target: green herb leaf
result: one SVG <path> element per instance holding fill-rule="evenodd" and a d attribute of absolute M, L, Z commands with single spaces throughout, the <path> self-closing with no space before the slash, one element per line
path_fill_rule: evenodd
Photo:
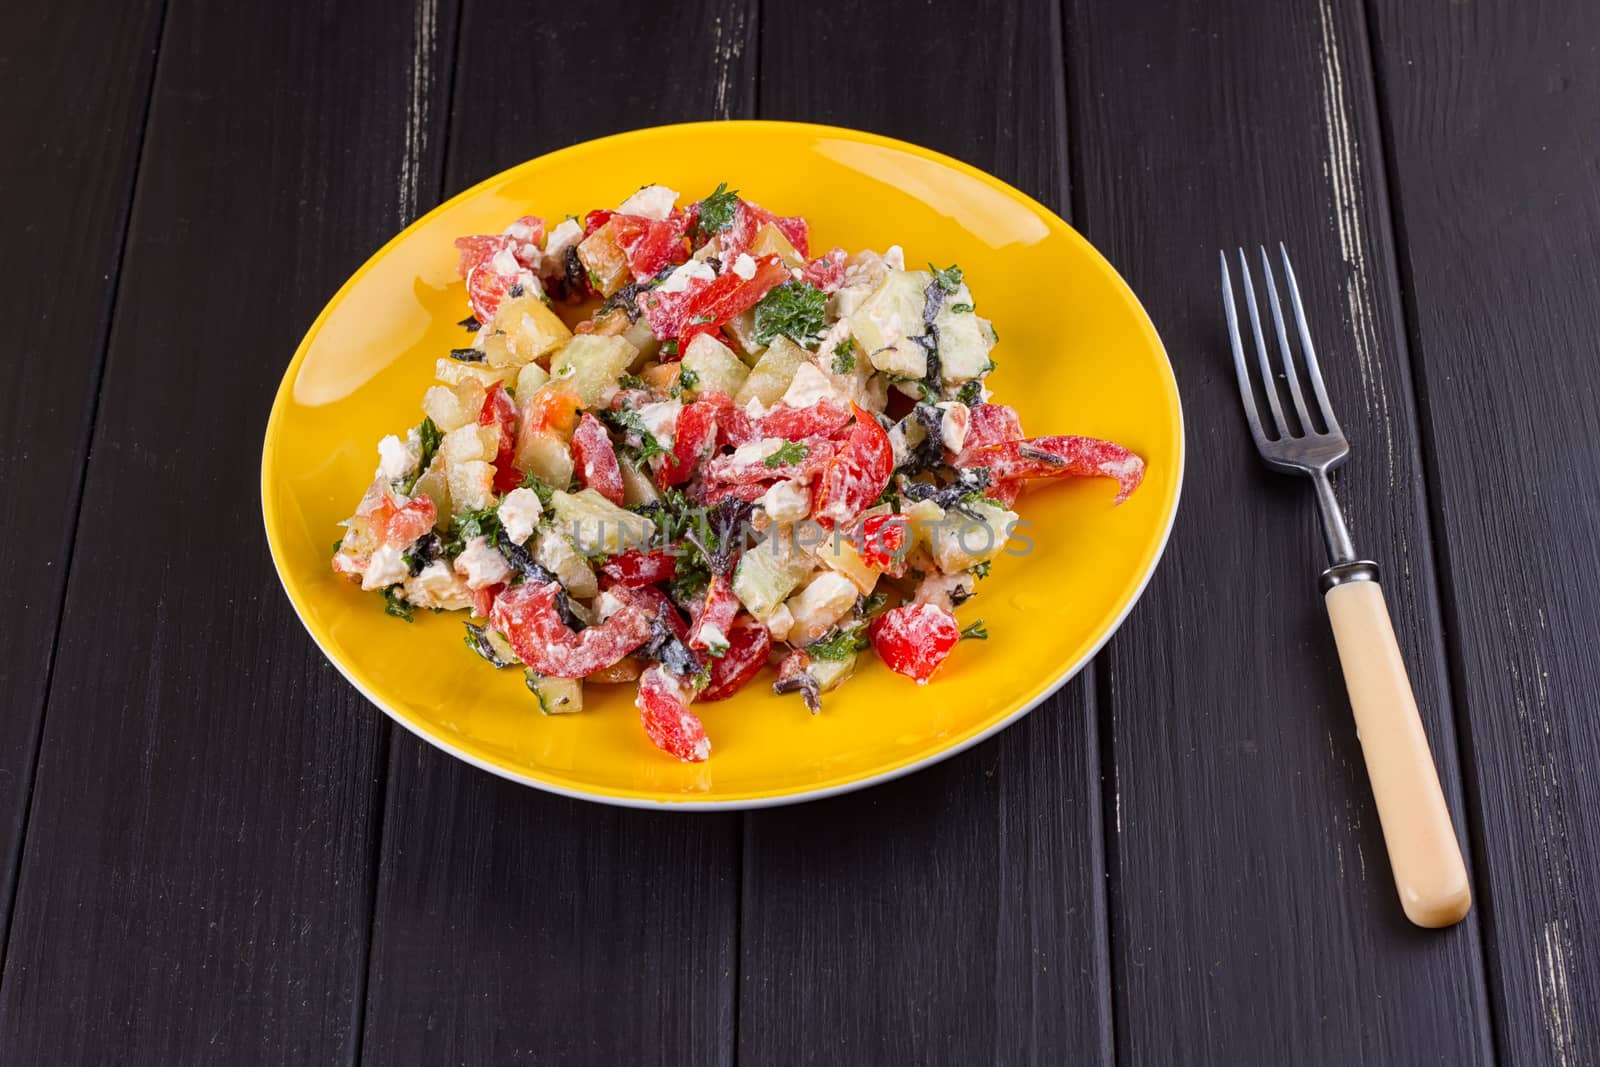
<path fill-rule="evenodd" d="M 803 346 L 813 341 L 824 330 L 826 295 L 819 288 L 807 282 L 790 280 L 772 290 L 754 308 L 754 341 L 760 345 L 766 345 L 778 336 L 785 336 Z"/>
<path fill-rule="evenodd" d="M 960 302 L 951 305 L 950 309 L 953 314 L 972 313 L 974 310 L 974 306 L 966 302 Z"/>
<path fill-rule="evenodd" d="M 426 471 L 438 448 L 443 436 L 431 418 L 426 416 L 418 428 L 420 447 L 419 473 Z"/>
<path fill-rule="evenodd" d="M 968 570 L 978 579 L 983 579 L 989 576 L 991 568 L 991 563 L 987 561 L 975 565 Z"/>
<path fill-rule="evenodd" d="M 856 357 L 854 353 L 856 343 L 853 337 L 847 337 L 834 346 L 832 352 L 833 358 L 832 367 L 834 374 L 845 374 L 853 372 L 856 366 Z"/>
<path fill-rule="evenodd" d="M 969 407 L 975 406 L 982 403 L 982 384 L 977 380 L 971 380 L 964 384 L 960 389 L 957 396 L 958 400 Z"/>
<path fill-rule="evenodd" d="M 619 379 L 619 385 L 625 389 L 631 389 L 648 390 L 647 384 L 640 376 L 629 374 L 624 374 Z"/>
<path fill-rule="evenodd" d="M 954 265 L 944 270 L 940 270 L 929 263 L 928 267 L 938 285 L 947 293 L 955 293 L 962 283 L 963 274 L 959 266 Z"/>
<path fill-rule="evenodd" d="M 606 410 L 598 412 L 602 420 L 624 435 L 623 450 L 632 452 L 633 456 L 641 465 L 656 456 L 665 456 L 675 464 L 676 458 L 670 449 L 664 448 L 646 428 L 636 412 L 628 410 Z M 639 443 L 636 447 L 630 443 L 635 438 Z"/>
<path fill-rule="evenodd" d="M 343 538 L 342 536 L 333 543 L 332 555 L 337 556 L 342 549 Z"/>
<path fill-rule="evenodd" d="M 737 190 L 728 190 L 726 183 L 722 181 L 713 193 L 699 202 L 699 209 L 696 225 L 696 243 L 702 243 L 715 234 L 729 229 L 733 223 L 739 199 Z"/>
<path fill-rule="evenodd" d="M 468 542 L 477 537 L 487 537 L 492 543 L 497 541 L 502 531 L 502 526 L 495 506 L 491 505 L 485 508 L 468 510 L 457 514 L 452 518 L 448 535 L 444 540 L 444 556 L 453 560 L 464 551 Z"/>
<path fill-rule="evenodd" d="M 682 368 L 676 381 L 670 392 L 671 396 L 676 397 L 687 391 L 695 390 L 699 383 L 699 376 L 694 370 L 687 368 Z"/>
<path fill-rule="evenodd" d="M 987 640 L 989 635 L 982 619 L 979 619 L 960 631 L 960 639 L 970 639 Z"/>
<path fill-rule="evenodd" d="M 809 454 L 809 447 L 799 442 L 787 441 L 763 461 L 765 468 L 775 468 L 797 464 Z"/>
<path fill-rule="evenodd" d="M 380 591 L 385 604 L 384 613 L 402 619 L 408 623 L 413 622 L 413 609 L 411 604 L 405 600 L 401 591 L 397 586 L 389 586 Z"/>
<path fill-rule="evenodd" d="M 527 473 L 520 487 L 532 490 L 538 497 L 544 512 L 548 513 L 551 506 L 554 489 L 531 473 Z"/>
<path fill-rule="evenodd" d="M 865 623 L 861 622 L 837 628 L 831 635 L 824 639 L 806 647 L 806 652 L 814 658 L 835 661 L 849 659 L 869 646 L 870 641 L 867 636 Z"/>
<path fill-rule="evenodd" d="M 660 351 L 663 356 L 669 356 L 676 357 L 679 353 L 679 343 L 677 339 L 671 339 L 664 342 L 661 346 Z"/>

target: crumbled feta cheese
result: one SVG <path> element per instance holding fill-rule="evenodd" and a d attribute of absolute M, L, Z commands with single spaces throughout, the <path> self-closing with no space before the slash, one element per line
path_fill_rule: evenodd
<path fill-rule="evenodd" d="M 709 264 L 701 260 L 692 259 L 677 267 L 662 283 L 656 291 L 663 293 L 680 293 L 686 291 L 691 281 L 696 280 L 712 281 L 716 277 L 716 273 Z"/>
<path fill-rule="evenodd" d="M 514 543 L 521 544 L 527 540 L 537 525 L 542 514 L 542 506 L 536 493 L 532 489 L 518 487 L 507 494 L 498 507 L 497 513 L 507 538 Z"/>
<path fill-rule="evenodd" d="M 742 279 L 749 280 L 753 278 L 756 270 L 755 260 L 747 253 L 741 252 L 734 261 L 731 268 L 732 272 Z"/>
<path fill-rule="evenodd" d="M 808 644 L 818 639 L 854 605 L 859 594 L 856 585 L 843 575 L 830 571 L 822 571 L 799 592 L 788 600 L 787 604 L 794 617 L 794 626 L 789 637 L 791 643 Z"/>
<path fill-rule="evenodd" d="M 737 467 L 757 464 L 774 454 L 787 443 L 783 438 L 765 438 L 738 446 L 729 458 L 730 465 Z"/>
<path fill-rule="evenodd" d="M 523 269 L 513 253 L 508 247 L 497 250 L 492 258 L 490 264 L 495 273 L 510 276 L 515 276 Z"/>
<path fill-rule="evenodd" d="M 889 246 L 882 258 L 884 265 L 890 269 L 897 270 L 905 270 L 905 265 L 903 249 L 898 244 Z"/>
<path fill-rule="evenodd" d="M 907 422 L 901 421 L 888 430 L 888 436 L 891 446 L 894 466 L 897 468 L 904 464 L 909 457 L 911 450 L 911 446 L 907 441 Z"/>
<path fill-rule="evenodd" d="M 522 218 L 514 221 L 505 229 L 504 233 L 520 243 L 528 242 L 533 239 L 534 227 Z"/>
<path fill-rule="evenodd" d="M 794 480 L 783 480 L 772 485 L 756 503 L 773 521 L 784 523 L 795 523 L 809 516 L 811 503 L 809 490 L 806 485 Z"/>
<path fill-rule="evenodd" d="M 782 604 L 763 622 L 774 641 L 786 641 L 794 625 L 794 617 L 787 604 Z"/>
<path fill-rule="evenodd" d="M 752 396 L 744 406 L 745 413 L 753 419 L 758 419 L 766 415 L 770 410 L 757 396 Z"/>
<path fill-rule="evenodd" d="M 957 453 L 962 451 L 970 425 L 970 409 L 963 403 L 956 401 L 950 401 L 937 404 L 943 412 L 940 425 L 940 431 L 944 446 L 949 451 Z"/>
<path fill-rule="evenodd" d="M 680 400 L 673 399 L 641 405 L 636 411 L 641 426 L 664 448 L 670 448 L 674 440 L 676 423 L 683 406 Z"/>
<path fill-rule="evenodd" d="M 975 588 L 976 580 L 970 573 L 962 572 L 954 574 L 929 574 L 916 587 L 913 599 L 914 603 L 931 603 L 950 611 L 971 597 Z"/>
<path fill-rule="evenodd" d="M 411 603 L 421 608 L 444 610 L 457 610 L 471 606 L 473 598 L 470 590 L 445 562 L 437 560 L 427 565 L 418 575 L 407 579 L 405 586 L 406 597 Z"/>
<path fill-rule="evenodd" d="M 376 476 L 392 481 L 403 478 L 414 472 L 420 460 L 420 451 L 395 435 L 388 435 L 381 439 L 378 445 L 380 461 Z"/>
<path fill-rule="evenodd" d="M 579 243 L 583 236 L 583 227 L 571 219 L 565 219 L 549 232 L 544 253 L 547 260 L 555 259 L 564 255 L 566 249 Z"/>
<path fill-rule="evenodd" d="M 650 185 L 642 188 L 626 199 L 618 208 L 619 213 L 639 216 L 656 220 L 664 220 L 669 216 L 675 205 L 679 194 L 670 188 L 660 185 Z"/>
<path fill-rule="evenodd" d="M 409 573 L 409 568 L 403 559 L 401 548 L 386 544 L 380 546 L 372 553 L 369 564 L 363 573 L 362 590 L 370 590 L 384 588 L 405 580 Z"/>
<path fill-rule="evenodd" d="M 501 553 L 491 545 L 486 537 L 477 537 L 469 540 L 466 546 L 454 563 L 455 570 L 463 577 L 469 589 L 476 591 L 507 580 L 512 576 L 513 571 Z"/>
<path fill-rule="evenodd" d="M 623 608 L 624 603 L 614 594 L 608 590 L 600 593 L 593 603 L 594 612 L 598 623 L 603 623 Z"/>
<path fill-rule="evenodd" d="M 872 286 L 848 286 L 838 289 L 830 298 L 829 314 L 839 319 L 846 319 L 851 315 L 863 304 L 873 291 Z"/>
<path fill-rule="evenodd" d="M 729 645 L 729 641 L 723 630 L 713 622 L 707 622 L 701 626 L 699 636 L 706 649 L 714 654 L 720 651 L 726 651 Z"/>
<path fill-rule="evenodd" d="M 795 408 L 809 407 L 827 399 L 843 407 L 848 400 L 834 385 L 831 379 L 819 367 L 809 362 L 801 362 L 782 398 L 782 403 Z"/>

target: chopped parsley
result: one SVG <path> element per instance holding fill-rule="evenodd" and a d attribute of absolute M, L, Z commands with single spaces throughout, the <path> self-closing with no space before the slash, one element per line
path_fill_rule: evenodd
<path fill-rule="evenodd" d="M 660 351 L 663 356 L 667 356 L 676 357 L 679 353 L 679 342 L 676 338 L 665 341 L 661 346 Z"/>
<path fill-rule="evenodd" d="M 739 201 L 737 190 L 728 190 L 726 182 L 721 182 L 713 193 L 697 203 L 699 209 L 695 226 L 697 243 L 702 243 L 717 233 L 727 230 L 732 226 Z"/>
<path fill-rule="evenodd" d="M 856 367 L 856 358 L 854 352 L 856 343 L 853 337 L 847 337 L 834 346 L 833 351 L 832 369 L 835 374 L 845 374 L 853 372 Z"/>
<path fill-rule="evenodd" d="M 975 565 L 969 569 L 974 577 L 981 580 L 989 576 L 991 567 L 991 563 L 987 561 Z"/>
<path fill-rule="evenodd" d="M 975 307 L 970 303 L 964 302 L 960 302 L 951 305 L 950 311 L 954 314 L 972 313 Z"/>
<path fill-rule="evenodd" d="M 381 595 L 385 603 L 384 609 L 386 614 L 395 617 L 400 618 L 409 623 L 413 621 L 413 607 L 404 597 L 402 592 L 395 585 L 381 589 Z"/>
<path fill-rule="evenodd" d="M 793 441 L 787 441 L 763 461 L 765 467 L 772 468 L 797 464 L 809 454 L 809 447 L 799 442 Z"/>
<path fill-rule="evenodd" d="M 342 536 L 333 543 L 333 547 L 332 554 L 336 556 L 342 551 L 343 542 L 343 538 Z"/>
<path fill-rule="evenodd" d="M 687 368 L 682 368 L 676 381 L 670 392 L 671 396 L 676 397 L 685 391 L 691 391 L 697 388 L 699 384 L 699 375 L 694 370 Z"/>
<path fill-rule="evenodd" d="M 692 325 L 709 324 L 715 322 L 715 316 L 703 313 L 695 316 L 690 320 Z"/>
<path fill-rule="evenodd" d="M 767 294 L 754 308 L 754 339 L 757 345 L 765 345 L 781 335 L 803 346 L 813 341 L 824 330 L 826 295 L 817 287 L 807 282 L 790 280 L 780 285 Z"/>
<path fill-rule="evenodd" d="M 979 380 L 974 379 L 964 384 L 960 389 L 957 396 L 957 400 L 969 407 L 975 406 L 982 403 L 982 386 Z"/>
<path fill-rule="evenodd" d="M 631 374 L 624 374 L 619 379 L 619 385 L 625 389 L 629 389 L 648 390 L 648 385 L 641 377 Z"/>
<path fill-rule="evenodd" d="M 947 293 L 955 293 L 963 282 L 963 273 L 959 267 L 954 265 L 944 270 L 940 270 L 929 263 L 929 269 L 933 276 L 936 283 Z"/>
<path fill-rule="evenodd" d="M 452 517 L 447 537 L 443 545 L 443 555 L 452 560 L 461 554 L 470 540 L 479 537 L 487 537 L 493 543 L 498 541 L 502 528 L 495 505 L 464 511 Z"/>
<path fill-rule="evenodd" d="M 988 632 L 982 619 L 979 619 L 960 631 L 960 639 L 970 639 L 987 640 L 989 636 Z"/>
<path fill-rule="evenodd" d="M 829 637 L 806 647 L 806 652 L 814 658 L 833 661 L 850 659 L 870 645 L 864 621 L 837 628 Z"/>
<path fill-rule="evenodd" d="M 671 450 L 663 447 L 645 427 L 637 412 L 628 410 L 608 410 L 599 412 L 601 419 L 625 436 L 624 447 L 632 450 L 637 461 L 642 464 L 657 456 L 666 456 L 671 462 L 676 463 L 676 459 Z M 637 446 L 630 444 L 634 439 L 639 442 Z"/>
<path fill-rule="evenodd" d="M 551 507 L 554 489 L 545 483 L 532 473 L 527 473 L 519 488 L 527 488 L 534 492 L 539 499 L 544 514 L 548 515 Z"/>

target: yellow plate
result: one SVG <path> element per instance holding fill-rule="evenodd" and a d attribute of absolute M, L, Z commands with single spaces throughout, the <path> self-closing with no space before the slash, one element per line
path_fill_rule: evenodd
<path fill-rule="evenodd" d="M 314 322 L 285 373 L 267 428 L 261 472 L 267 538 L 283 585 L 311 636 L 354 686 L 404 726 L 439 747 L 491 772 L 553 792 L 625 805 L 706 808 L 754 807 L 820 797 L 896 777 L 963 750 L 1018 719 L 1082 667 L 1123 620 L 1157 565 L 1176 511 L 1183 465 L 1182 417 L 1172 371 L 1150 321 L 1125 283 L 1090 245 L 1043 205 L 971 166 L 911 144 L 846 129 L 774 122 L 724 122 L 640 130 L 567 148 L 517 166 L 459 195 L 410 226 L 358 269 Z M 661 182 L 696 198 L 724 181 L 770 209 L 810 220 L 814 250 L 904 247 L 909 265 L 959 263 L 998 335 L 995 399 L 1016 406 L 1030 435 L 1073 433 L 1111 438 L 1139 452 L 1150 464 L 1144 485 L 1127 503 L 1113 508 L 1114 483 L 1101 479 L 1059 482 L 1026 494 L 1019 505 L 1033 549 L 1025 556 L 1002 556 L 960 615 L 963 625 L 982 617 L 991 638 L 960 643 L 933 683 L 921 688 L 866 656 L 855 678 L 825 697 L 825 711 L 809 716 L 797 697 L 770 694 L 770 672 L 728 701 L 698 706 L 714 745 L 708 763 L 682 765 L 655 749 L 642 734 L 630 686 L 587 686 L 584 713 L 541 716 L 517 669 L 495 672 L 462 645 L 462 615 L 419 612 L 412 626 L 384 614 L 378 597 L 333 576 L 330 547 L 372 477 L 378 437 L 415 425 L 436 358 L 468 339 L 457 323 L 468 311 L 452 244 L 457 235 L 495 232 L 526 212 L 552 219 L 618 203 L 644 182 Z"/>

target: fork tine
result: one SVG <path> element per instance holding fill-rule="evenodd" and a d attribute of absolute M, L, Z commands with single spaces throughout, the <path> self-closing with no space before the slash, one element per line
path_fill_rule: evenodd
<path fill-rule="evenodd" d="M 1263 382 L 1263 388 L 1280 438 L 1289 435 L 1266 346 L 1252 280 L 1244 251 L 1241 247 L 1238 252 L 1247 308 L 1250 314 L 1251 326 Z"/>
<path fill-rule="evenodd" d="M 1258 246 L 1260 251 L 1266 289 L 1285 376 L 1303 435 L 1317 432 L 1310 421 L 1294 359 L 1293 349 L 1287 332 L 1271 263 L 1264 246 Z"/>
<path fill-rule="evenodd" d="M 1266 442 L 1254 397 L 1240 333 L 1232 283 L 1225 251 L 1219 250 L 1225 313 L 1242 404 L 1252 435 L 1259 446 Z"/>
<path fill-rule="evenodd" d="M 1323 423 L 1330 432 L 1341 432 L 1328 397 L 1311 336 L 1296 278 L 1285 245 L 1280 241 L 1280 251 L 1293 311 L 1312 388 L 1317 399 Z"/>

